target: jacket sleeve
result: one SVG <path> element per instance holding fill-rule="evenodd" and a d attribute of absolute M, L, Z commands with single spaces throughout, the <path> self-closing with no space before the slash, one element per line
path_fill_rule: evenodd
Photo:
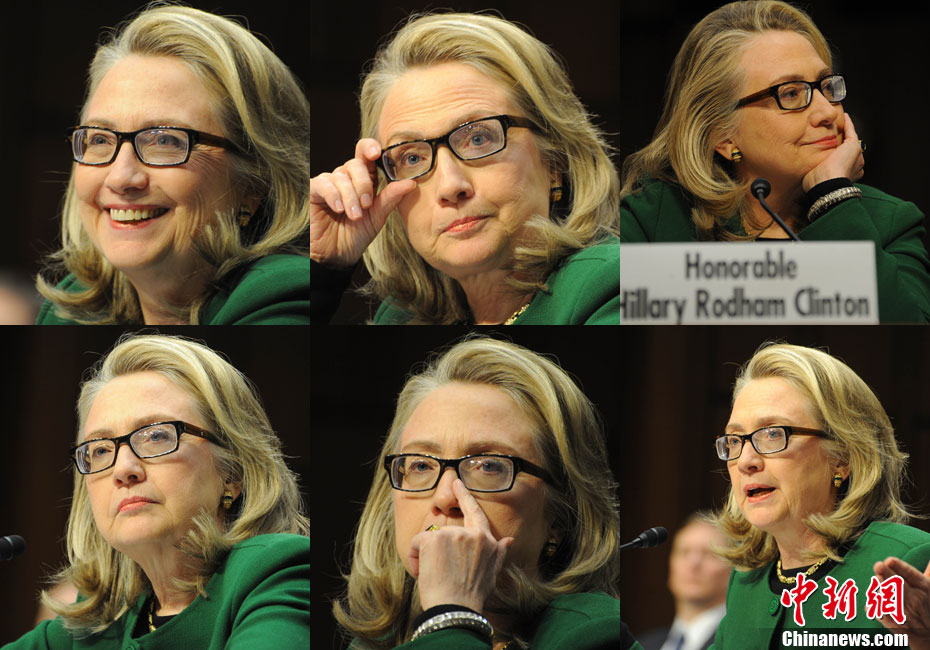
<path fill-rule="evenodd" d="M 64 628 L 60 619 L 42 621 L 32 630 L 25 634 L 17 640 L 0 647 L 0 650 L 72 650 L 73 646 L 72 638 Z"/>
<path fill-rule="evenodd" d="M 309 540 L 305 543 L 292 541 L 287 549 L 275 548 L 275 567 L 253 586 L 249 585 L 248 592 L 238 607 L 225 650 L 281 650 L 287 648 L 310 648 L 310 577 Z"/>
<path fill-rule="evenodd" d="M 798 234 L 805 241 L 846 241 L 857 240 L 874 241 L 876 250 L 876 269 L 880 319 L 883 323 L 890 322 L 926 323 L 930 318 L 930 260 L 922 241 L 925 230 L 923 223 L 924 216 L 913 203 L 877 197 L 865 197 L 861 199 L 843 201 Z"/>

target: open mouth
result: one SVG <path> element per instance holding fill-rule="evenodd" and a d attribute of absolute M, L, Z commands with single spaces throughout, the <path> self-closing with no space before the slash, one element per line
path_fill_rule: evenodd
<path fill-rule="evenodd" d="M 109 209 L 110 218 L 115 221 L 120 222 L 136 222 L 150 220 L 161 216 L 167 212 L 168 208 L 152 208 L 148 209 Z"/>
<path fill-rule="evenodd" d="M 768 494 L 774 491 L 774 488 L 770 487 L 758 487 L 747 490 L 747 496 L 751 498 Z"/>

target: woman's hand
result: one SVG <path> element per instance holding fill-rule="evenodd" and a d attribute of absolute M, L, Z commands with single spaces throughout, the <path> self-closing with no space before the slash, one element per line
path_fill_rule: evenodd
<path fill-rule="evenodd" d="M 375 162 L 381 155 L 381 147 L 375 139 L 366 138 L 358 141 L 354 158 L 329 173 L 323 173 L 310 180 L 311 232 L 311 256 L 315 261 L 329 266 L 344 267 L 355 265 L 383 226 L 387 217 L 405 195 L 416 187 L 416 181 L 408 180 L 389 183 L 376 197 L 374 190 L 377 185 L 377 174 Z"/>
<path fill-rule="evenodd" d="M 848 114 L 844 113 L 843 142 L 831 152 L 825 160 L 805 175 L 802 181 L 802 188 L 806 192 L 819 183 L 836 178 L 847 178 L 851 181 L 856 181 L 862 178 L 864 171 L 864 158 L 857 134 L 851 119 Z"/>
<path fill-rule="evenodd" d="M 903 609 L 907 619 L 903 625 L 899 625 L 886 615 L 879 620 L 889 630 L 908 633 L 909 647 L 913 650 L 930 650 L 930 562 L 923 573 L 898 558 L 890 557 L 883 561 L 876 562 L 873 568 L 876 575 L 882 581 L 894 576 L 901 576 L 904 582 Z"/>
<path fill-rule="evenodd" d="M 424 531 L 413 537 L 407 554 L 412 573 L 418 580 L 421 605 L 424 610 L 440 604 L 459 604 L 481 613 L 488 596 L 493 592 L 508 549 L 515 539 L 509 536 L 496 541 L 491 532 L 488 520 L 477 502 L 459 478 L 454 480 L 453 490 L 464 516 L 464 526 L 446 526 L 434 531 Z"/>

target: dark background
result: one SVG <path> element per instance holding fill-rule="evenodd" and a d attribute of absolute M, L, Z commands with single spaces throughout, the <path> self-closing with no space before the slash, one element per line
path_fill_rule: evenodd
<path fill-rule="evenodd" d="M 5 197 L 5 215 L 0 247 L 1 267 L 29 277 L 41 268 L 40 260 L 59 244 L 59 207 L 72 165 L 67 137 L 68 128 L 75 125 L 83 101 L 86 71 L 102 33 L 145 5 L 141 0 L 103 0 L 66 3 L 59 0 L 37 0 L 17 5 L 15 13 L 4 18 L 4 37 L 0 43 L 4 88 L 0 111 L 0 121 L 4 132 L 0 142 L 0 169 Z M 253 2 L 246 0 L 192 0 L 188 5 L 223 15 L 245 16 L 251 29 L 290 67 L 306 89 L 310 76 L 307 37 L 309 10 L 306 2 L 279 0 Z"/>
<path fill-rule="evenodd" d="M 725 464 L 716 457 L 713 439 L 722 432 L 729 418 L 732 385 L 738 368 L 764 341 L 776 339 L 795 344 L 820 347 L 846 362 L 875 392 L 893 423 L 899 444 L 910 456 L 908 467 L 912 483 L 906 484 L 903 501 L 925 516 L 930 514 L 930 402 L 930 331 L 921 327 L 685 327 L 621 328 L 621 377 L 620 403 L 623 452 L 621 459 L 621 515 L 625 536 L 655 525 L 667 526 L 670 537 L 691 512 L 700 508 L 717 509 L 723 505 L 729 483 Z M 628 551 L 622 565 L 622 612 L 634 635 L 657 626 L 670 624 L 674 614 L 673 603 L 666 587 L 670 542 L 656 549 Z M 912 525 L 930 531 L 930 520 L 915 520 Z"/>
<path fill-rule="evenodd" d="M 895 3 L 884 11 L 881 4 L 856 0 L 823 0 L 794 3 L 808 12 L 829 43 L 834 55 L 834 70 L 846 75 L 849 94 L 843 108 L 850 114 L 860 138 L 867 144 L 865 175 L 862 181 L 887 193 L 916 203 L 925 215 L 930 207 L 925 191 L 927 168 L 926 152 L 930 144 L 925 113 L 930 92 L 922 81 L 914 83 L 915 73 L 920 80 L 926 76 L 920 71 L 930 57 L 930 43 L 926 35 L 925 5 L 918 3 Z M 649 143 L 661 112 L 669 69 L 676 53 L 693 25 L 724 2 L 660 0 L 622 0 L 620 7 L 620 36 L 622 101 L 621 105 L 620 160 Z"/>
<path fill-rule="evenodd" d="M 0 452 L 0 536 L 19 534 L 27 541 L 25 554 L 8 562 L 0 562 L 0 646 L 13 640 L 32 628 L 43 578 L 66 560 L 64 536 L 72 489 L 72 471 L 67 452 L 76 435 L 75 406 L 82 374 L 112 347 L 124 330 L 107 327 L 7 328 L 0 334 L 0 370 L 2 374 Z M 159 328 L 161 333 L 181 334 L 202 341 L 221 354 L 255 383 L 271 422 L 282 441 L 289 467 L 299 475 L 305 505 L 309 508 L 310 470 L 309 410 L 306 402 L 309 391 L 309 339 L 306 328 L 261 328 L 261 337 L 250 328 L 184 328 Z"/>
<path fill-rule="evenodd" d="M 457 342 L 468 330 L 449 327 L 410 328 L 375 327 L 362 330 L 355 328 L 326 328 L 314 330 L 311 408 L 314 415 L 311 425 L 314 457 L 321 471 L 314 473 L 313 546 L 312 647 L 317 650 L 346 647 L 339 640 L 331 610 L 331 601 L 343 589 L 339 571 L 349 572 L 351 556 L 351 541 L 374 475 L 377 457 L 393 417 L 395 400 L 407 376 L 433 352 Z M 620 367 L 619 348 L 620 336 L 616 328 L 591 328 L 583 334 L 570 328 L 545 327 L 537 328 L 508 328 L 503 336 L 538 353 L 554 355 L 564 370 L 572 375 L 606 420 L 609 459 L 618 479 L 621 456 L 620 414 L 615 368 Z M 621 481 L 621 495 L 629 487 Z"/>
<path fill-rule="evenodd" d="M 616 148 L 620 142 L 617 135 L 621 127 L 621 106 L 618 80 L 620 73 L 620 3 L 616 0 L 579 0 L 569 3 L 532 2 L 528 0 L 460 0 L 453 2 L 431 2 L 404 0 L 379 0 L 362 4 L 339 2 L 311 2 L 310 59 L 314 74 L 309 83 L 313 124 L 311 163 L 312 175 L 330 171 L 352 157 L 361 127 L 357 99 L 363 72 L 386 37 L 413 12 L 444 8 L 472 12 L 494 8 L 505 18 L 525 26 L 539 39 L 553 48 L 563 59 L 576 92 L 602 130 L 610 134 L 609 140 Z M 333 323 L 360 323 L 374 314 L 358 296 L 347 293 Z M 355 284 L 362 284 L 368 277 L 361 263 L 355 277 Z"/>

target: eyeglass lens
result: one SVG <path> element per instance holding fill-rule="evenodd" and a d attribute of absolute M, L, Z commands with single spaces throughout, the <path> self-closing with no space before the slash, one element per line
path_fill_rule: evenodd
<path fill-rule="evenodd" d="M 514 466 L 510 459 L 492 456 L 474 456 L 461 461 L 459 465 L 459 473 L 463 482 L 468 489 L 479 491 L 500 491 L 509 489 L 513 482 Z M 430 490 L 437 484 L 442 465 L 437 459 L 425 456 L 402 456 L 393 460 L 391 476 L 393 485 L 401 490 Z"/>
<path fill-rule="evenodd" d="M 814 90 L 811 84 L 804 82 L 792 82 L 780 85 L 777 91 L 779 102 L 782 108 L 790 110 L 804 108 L 810 104 Z M 830 75 L 819 81 L 820 89 L 827 100 L 832 103 L 841 102 L 846 98 L 846 86 L 844 78 L 839 75 Z"/>
<path fill-rule="evenodd" d="M 488 119 L 475 122 L 461 126 L 448 135 L 449 146 L 458 157 L 464 160 L 471 160 L 489 156 L 502 150 L 505 145 L 505 134 L 502 124 L 496 119 Z M 424 174 L 431 169 L 435 145 L 428 142 L 418 141 L 400 145 L 385 151 L 383 157 L 384 166 L 392 180 L 403 180 Z"/>
<path fill-rule="evenodd" d="M 769 427 L 753 432 L 751 439 L 752 443 L 757 452 L 762 454 L 773 453 L 784 450 L 787 446 L 787 434 L 784 428 L 778 427 Z M 718 438 L 716 442 L 718 454 L 721 459 L 730 460 L 740 457 L 744 443 L 743 438 L 737 435 L 729 435 Z"/>
<path fill-rule="evenodd" d="M 143 163 L 158 165 L 177 164 L 186 160 L 190 146 L 190 135 L 182 130 L 158 128 L 138 132 L 134 138 L 134 147 Z M 106 163 L 112 160 L 120 143 L 118 135 L 112 131 L 96 128 L 85 128 L 74 131 L 72 140 L 74 157 L 79 162 L 90 164 Z"/>
<path fill-rule="evenodd" d="M 129 444 L 138 456 L 144 458 L 159 456 L 175 450 L 178 445 L 178 433 L 174 425 L 168 424 L 158 424 L 138 430 L 129 439 Z M 103 470 L 114 464 L 116 451 L 116 443 L 108 438 L 87 442 L 76 449 L 76 457 L 80 470 L 85 473 L 90 473 Z"/>

